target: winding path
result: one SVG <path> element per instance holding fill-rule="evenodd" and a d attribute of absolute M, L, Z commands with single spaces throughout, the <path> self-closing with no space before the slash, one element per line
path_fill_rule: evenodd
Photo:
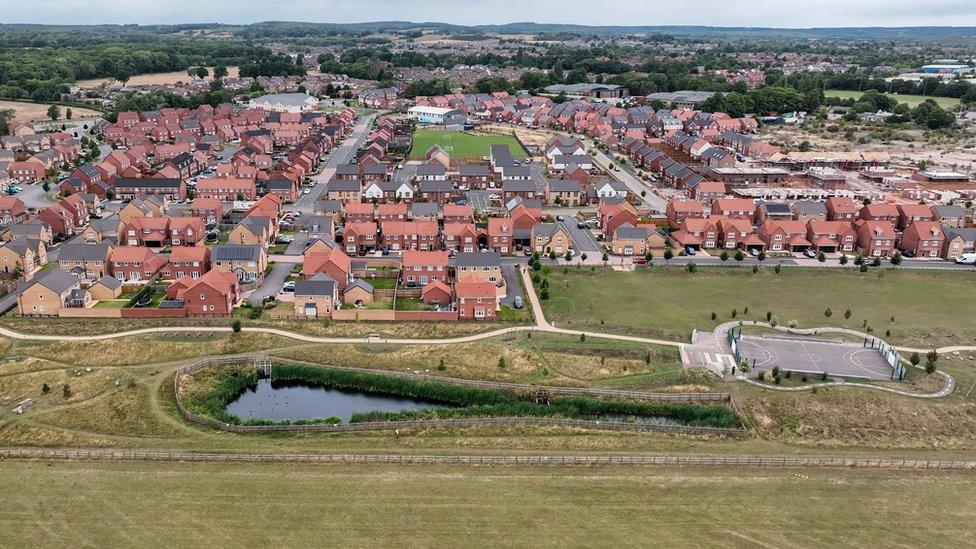
<path fill-rule="evenodd" d="M 469 335 L 443 338 L 326 337 L 309 335 L 276 328 L 258 327 L 244 327 L 241 331 L 269 334 L 304 342 L 318 344 L 350 344 L 375 343 L 405 345 L 452 345 L 470 343 L 519 332 L 543 332 L 646 344 L 676 347 L 682 350 L 687 343 L 660 339 L 559 328 L 555 327 L 546 319 L 539 299 L 534 289 L 528 269 L 524 266 L 518 266 L 534 318 L 534 324 L 515 326 Z M 0 336 L 18 340 L 61 341 L 99 341 L 164 332 L 201 332 L 226 333 L 234 331 L 230 327 L 199 326 L 176 326 L 147 328 L 95 335 L 57 335 L 22 333 L 0 326 Z M 738 376 L 735 379 L 763 388 L 780 391 L 795 391 L 810 390 L 818 386 L 867 388 L 915 398 L 941 398 L 954 391 L 955 381 L 949 374 L 939 371 L 947 381 L 938 392 L 925 394 L 905 391 L 863 383 L 851 382 L 812 385 L 801 387 L 775 387 Z M 718 325 L 714 331 L 718 341 L 724 341 L 724 333 L 732 326 L 746 325 L 765 326 L 787 332 L 806 334 L 825 332 L 846 333 L 860 337 L 874 337 L 853 330 L 828 327 L 802 329 L 771 326 L 765 323 L 750 321 L 735 321 Z M 976 351 L 976 346 L 948 346 L 934 349 L 939 353 Z M 926 353 L 930 349 L 917 349 L 909 347 L 896 347 L 897 351 Z"/>

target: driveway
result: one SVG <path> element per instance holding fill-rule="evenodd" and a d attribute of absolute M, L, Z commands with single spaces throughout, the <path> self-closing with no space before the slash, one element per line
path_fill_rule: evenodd
<path fill-rule="evenodd" d="M 507 294 L 505 298 L 501 299 L 500 303 L 514 309 L 514 301 L 516 296 L 522 296 L 524 301 L 524 297 L 519 275 L 517 271 L 517 265 L 513 263 L 503 263 L 501 268 L 503 277 L 505 281 Z"/>
<path fill-rule="evenodd" d="M 263 282 L 257 289 L 253 290 L 248 298 L 248 302 L 253 306 L 261 305 L 264 298 L 276 295 L 281 291 L 285 278 L 289 275 L 294 264 L 288 263 L 276 262 L 270 274 L 265 277 Z"/>
<path fill-rule="evenodd" d="M 619 162 L 609 157 L 598 149 L 594 149 L 594 153 L 592 156 L 596 165 L 610 173 L 616 179 L 625 184 L 631 193 L 642 201 L 643 204 L 661 213 L 665 212 L 667 204 L 666 199 L 658 195 L 655 189 L 641 181 L 626 168 L 629 166 L 620 167 Z M 614 163 L 618 169 L 613 171 L 609 170 L 609 163 Z M 646 191 L 645 196 L 641 196 L 642 191 Z"/>

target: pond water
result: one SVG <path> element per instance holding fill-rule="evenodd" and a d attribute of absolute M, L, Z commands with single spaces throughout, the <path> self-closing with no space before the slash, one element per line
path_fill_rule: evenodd
<path fill-rule="evenodd" d="M 236 399 L 227 405 L 227 411 L 243 420 L 252 419 L 261 419 L 278 421 L 324 418 L 336 416 L 348 423 L 353 414 L 380 411 L 426 410 L 449 406 L 438 402 L 412 398 L 378 394 L 327 387 L 300 382 L 281 382 L 263 378 L 258 380 L 257 385 L 247 390 Z"/>

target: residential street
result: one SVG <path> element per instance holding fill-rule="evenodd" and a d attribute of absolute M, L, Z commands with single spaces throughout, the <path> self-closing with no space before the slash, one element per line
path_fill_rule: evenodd
<path fill-rule="evenodd" d="M 321 173 L 314 176 L 315 186 L 311 187 L 311 192 L 303 196 L 287 209 L 309 214 L 314 211 L 314 206 L 325 192 L 325 186 L 335 173 L 335 167 L 348 162 L 355 157 L 357 150 L 364 142 L 369 132 L 369 128 L 377 115 L 373 114 L 361 119 L 352 132 L 341 144 L 330 152 L 324 163 L 324 168 Z"/>

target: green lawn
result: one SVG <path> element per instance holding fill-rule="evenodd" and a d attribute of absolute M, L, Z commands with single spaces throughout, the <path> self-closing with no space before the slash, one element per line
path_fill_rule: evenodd
<path fill-rule="evenodd" d="M 419 129 L 414 132 L 412 147 L 409 154 L 409 158 L 415 160 L 424 158 L 427 151 L 435 145 L 440 145 L 451 157 L 481 157 L 489 155 L 491 145 L 507 144 L 514 158 L 527 158 L 527 153 L 514 137 L 510 136 L 482 135 L 476 135 L 464 132 L 441 131 L 425 129 Z"/>
<path fill-rule="evenodd" d="M 944 108 L 952 107 L 960 104 L 960 100 L 955 98 L 939 97 L 931 97 L 916 95 L 905 95 L 891 94 L 900 102 L 905 103 L 910 107 L 914 107 L 928 99 L 934 99 L 938 104 Z M 832 97 L 844 99 L 858 99 L 864 93 L 859 91 L 841 90 L 827 90 L 824 92 L 826 97 Z"/>
<path fill-rule="evenodd" d="M 107 300 L 99 301 L 92 307 L 97 308 L 124 308 L 129 301 L 126 299 L 122 299 L 118 300 Z"/>
<path fill-rule="evenodd" d="M 783 325 L 795 319 L 801 326 L 839 325 L 860 328 L 864 319 L 881 338 L 890 328 L 893 342 L 927 347 L 944 344 L 972 344 L 976 335 L 976 300 L 973 295 L 976 272 L 887 270 L 860 273 L 855 270 L 784 268 L 778 276 L 770 265 L 753 274 L 750 268 L 700 268 L 692 275 L 681 266 L 645 268 L 634 272 L 617 272 L 601 268 L 595 270 L 570 268 L 566 274 L 559 268 L 548 273 L 551 298 L 542 302 L 546 316 L 558 326 L 631 333 L 686 340 L 693 329 L 710 330 L 717 324 L 731 319 L 731 310 L 737 309 L 739 319 L 765 320 L 767 310 Z M 843 313 L 851 308 L 852 317 L 845 322 Z M 829 306 L 833 316 L 827 320 L 824 313 Z M 718 314 L 715 322 L 710 319 L 710 312 Z"/>
<path fill-rule="evenodd" d="M 372 285 L 374 289 L 394 289 L 396 286 L 396 278 L 367 278 L 365 281 Z"/>
<path fill-rule="evenodd" d="M 0 481 L 6 504 L 0 508 L 0 545 L 7 547 L 127 546 L 164 547 L 178 539 L 183 546 L 233 547 L 252 546 L 304 547 L 311 546 L 376 547 L 433 546 L 629 546 L 657 538 L 667 546 L 794 547 L 972 546 L 976 541 L 976 475 L 930 472 L 890 472 L 855 470 L 808 470 L 621 468 L 362 466 L 345 465 L 112 463 L 108 462 L 8 462 Z"/>
<path fill-rule="evenodd" d="M 397 297 L 395 307 L 396 310 L 412 311 L 413 310 L 423 310 L 425 307 L 420 298 L 406 297 Z"/>

